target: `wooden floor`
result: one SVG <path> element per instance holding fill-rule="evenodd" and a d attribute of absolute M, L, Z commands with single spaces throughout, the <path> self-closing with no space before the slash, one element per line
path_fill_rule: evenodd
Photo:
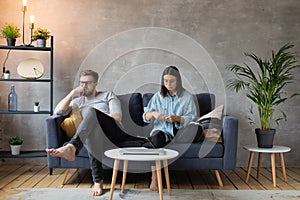
<path fill-rule="evenodd" d="M 246 174 L 246 168 L 236 168 L 235 170 L 221 171 L 220 173 L 224 186 L 219 188 L 214 172 L 206 170 L 200 171 L 170 171 L 170 180 L 172 189 L 193 189 L 197 190 L 206 189 L 242 190 L 300 190 L 300 168 L 287 168 L 287 183 L 284 182 L 282 177 L 281 168 L 277 168 L 276 174 L 277 176 L 277 187 L 273 187 L 271 168 L 261 168 L 261 173 L 258 181 L 256 178 L 256 169 L 252 168 L 251 175 L 247 185 L 244 181 Z M 32 165 L 27 164 L 23 165 L 0 165 L 0 197 L 11 189 L 14 188 L 90 188 L 92 185 L 90 171 L 85 169 L 71 169 L 65 185 L 61 185 L 64 175 L 65 169 L 54 169 L 53 175 L 49 175 L 49 171 L 46 165 Z M 146 173 L 140 174 L 128 173 L 125 188 L 149 188 L 150 174 Z M 104 188 L 109 190 L 112 172 L 112 171 L 108 169 L 105 174 Z M 122 174 L 119 172 L 116 187 L 120 187 Z"/>

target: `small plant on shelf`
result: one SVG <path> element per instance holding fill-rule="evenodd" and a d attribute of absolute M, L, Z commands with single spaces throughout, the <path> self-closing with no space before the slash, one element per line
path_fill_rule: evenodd
<path fill-rule="evenodd" d="M 42 39 L 46 40 L 50 37 L 50 33 L 47 29 L 39 27 L 35 30 L 34 31 L 34 32 L 32 36 L 32 41 L 37 41 L 35 40 Z"/>
<path fill-rule="evenodd" d="M 18 136 L 14 136 L 10 138 L 9 139 L 9 144 L 12 145 L 21 145 L 23 143 L 24 139 L 22 137 Z"/>
<path fill-rule="evenodd" d="M 34 104 L 34 112 L 39 112 L 40 110 L 39 101 L 35 101 Z"/>
<path fill-rule="evenodd" d="M 17 38 L 21 36 L 20 31 L 20 29 L 12 23 L 9 23 L 2 27 L 1 32 L 1 36 L 7 40 L 7 45 L 10 46 L 15 46 L 16 41 L 16 37 Z"/>
<path fill-rule="evenodd" d="M 1 36 L 4 38 L 10 38 L 15 39 L 21 36 L 20 31 L 20 29 L 12 23 L 9 23 L 2 27 L 1 32 Z"/>
<path fill-rule="evenodd" d="M 4 79 L 9 79 L 10 77 L 10 71 L 9 70 L 5 70 L 4 73 Z"/>

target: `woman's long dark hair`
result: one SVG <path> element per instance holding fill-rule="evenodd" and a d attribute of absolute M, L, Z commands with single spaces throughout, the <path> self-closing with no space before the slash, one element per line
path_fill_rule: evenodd
<path fill-rule="evenodd" d="M 160 92 L 163 97 L 165 97 L 167 95 L 168 91 L 166 87 L 164 85 L 164 75 L 172 75 L 176 77 L 177 81 L 176 92 L 177 96 L 181 96 L 181 95 L 184 90 L 184 88 L 182 86 L 182 81 L 181 76 L 177 67 L 173 66 L 168 66 L 163 72 L 161 80 L 161 88 Z"/>

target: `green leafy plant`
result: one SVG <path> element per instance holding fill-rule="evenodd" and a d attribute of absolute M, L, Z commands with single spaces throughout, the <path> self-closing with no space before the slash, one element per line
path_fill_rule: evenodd
<path fill-rule="evenodd" d="M 38 39 L 43 39 L 47 40 L 50 36 L 50 32 L 46 29 L 39 27 L 35 30 L 34 31 L 32 37 L 32 41 L 36 41 Z"/>
<path fill-rule="evenodd" d="M 23 143 L 24 139 L 19 136 L 14 136 L 10 138 L 9 139 L 9 144 L 12 145 L 21 145 Z"/>
<path fill-rule="evenodd" d="M 35 101 L 34 104 L 35 106 L 39 106 L 39 101 Z"/>
<path fill-rule="evenodd" d="M 20 29 L 12 23 L 9 23 L 2 27 L 1 32 L 1 36 L 4 38 L 10 38 L 15 39 L 21 36 L 20 31 Z"/>
<path fill-rule="evenodd" d="M 236 75 L 236 78 L 229 80 L 229 84 L 226 86 L 237 92 L 242 90 L 246 90 L 246 96 L 255 103 L 258 109 L 258 116 L 261 130 L 269 130 L 275 122 L 278 126 L 280 120 L 286 119 L 286 115 L 284 111 L 279 109 L 278 106 L 287 100 L 299 94 L 297 93 L 287 94 L 284 89 L 286 85 L 293 82 L 294 77 L 292 70 L 300 66 L 297 62 L 296 58 L 296 54 L 288 51 L 295 46 L 288 43 L 283 46 L 276 52 L 272 51 L 271 57 L 267 59 L 263 59 L 253 53 L 245 53 L 245 56 L 253 59 L 258 67 L 250 67 L 247 63 L 242 66 L 234 64 L 225 67 Z M 280 111 L 278 116 L 277 112 L 275 116 L 276 111 Z M 253 114 L 251 106 L 250 112 Z"/>

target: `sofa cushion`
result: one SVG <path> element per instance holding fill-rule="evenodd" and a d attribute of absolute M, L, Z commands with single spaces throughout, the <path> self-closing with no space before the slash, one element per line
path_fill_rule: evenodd
<path fill-rule="evenodd" d="M 202 137 L 198 138 L 197 137 L 198 141 L 202 141 L 204 140 L 214 142 L 222 142 L 221 134 L 222 128 L 222 120 L 224 105 L 221 105 L 219 106 L 210 112 L 199 118 L 196 122 L 197 123 L 202 127 L 202 133 L 203 131 Z"/>
<path fill-rule="evenodd" d="M 72 110 L 68 118 L 67 116 L 60 125 L 63 130 L 65 131 L 67 138 L 71 138 L 75 134 L 78 127 L 82 120 L 82 117 L 81 112 L 78 106 L 75 106 Z"/>

